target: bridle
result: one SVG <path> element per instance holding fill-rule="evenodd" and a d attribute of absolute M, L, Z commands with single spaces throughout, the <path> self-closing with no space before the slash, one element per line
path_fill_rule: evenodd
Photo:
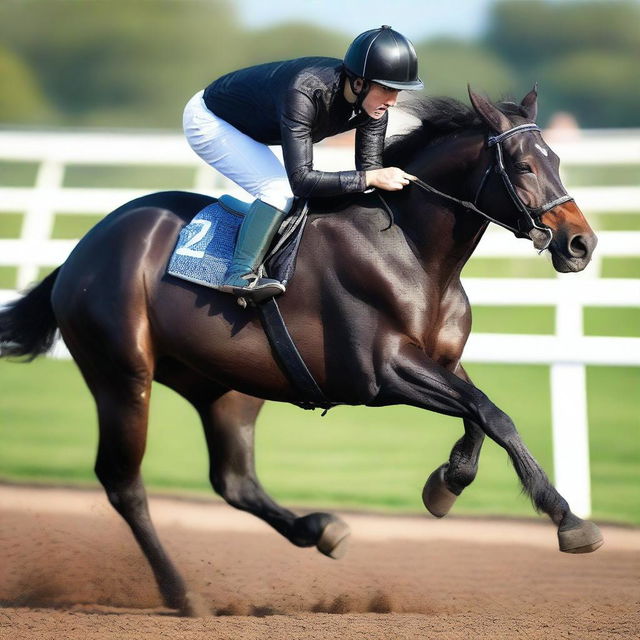
<path fill-rule="evenodd" d="M 412 181 L 418 186 L 425 190 L 451 201 L 455 202 L 514 233 L 517 238 L 529 238 L 531 230 L 536 229 L 547 235 L 547 241 L 539 251 L 541 252 L 548 248 L 553 238 L 553 231 L 541 221 L 541 216 L 547 211 L 559 205 L 574 200 L 567 193 L 538 207 L 532 208 L 525 204 L 519 196 L 505 169 L 502 142 L 511 136 L 532 131 L 541 131 L 537 124 L 527 123 L 512 128 L 495 136 L 487 136 L 486 144 L 488 148 L 495 147 L 495 157 L 486 170 L 477 189 L 473 203 L 461 200 L 438 190 L 419 179 Z M 515 206 L 522 216 L 517 219 L 516 227 L 498 220 L 479 209 L 477 205 L 490 176 L 492 171 L 499 174 L 507 192 Z"/>

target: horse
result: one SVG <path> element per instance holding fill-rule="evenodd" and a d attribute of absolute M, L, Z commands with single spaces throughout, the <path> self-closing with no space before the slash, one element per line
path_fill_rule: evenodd
<path fill-rule="evenodd" d="M 402 135 L 389 138 L 384 165 L 398 165 L 419 179 L 399 192 L 375 192 L 313 200 L 300 246 L 295 274 L 279 304 L 290 333 L 325 397 L 333 403 L 374 406 L 405 404 L 463 419 L 464 433 L 454 444 L 449 459 L 428 477 L 422 495 L 426 509 L 438 518 L 446 515 L 461 492 L 474 480 L 485 434 L 505 449 L 535 509 L 548 515 L 556 527 L 561 552 L 592 552 L 603 543 L 596 524 L 576 517 L 528 450 L 511 419 L 473 384 L 460 361 L 471 326 L 470 306 L 459 276 L 491 220 L 532 241 L 535 248 L 548 251 L 557 272 L 579 272 L 589 264 L 597 239 L 574 200 L 567 195 L 558 174 L 559 161 L 536 125 L 537 91 L 535 87 L 519 102 L 495 103 L 468 88 L 472 108 L 451 99 L 418 99 L 411 112 L 418 125 Z M 190 615 L 203 611 L 162 546 L 150 517 L 140 468 L 145 448 L 150 390 L 154 380 L 173 389 L 195 407 L 203 423 L 210 460 L 210 480 L 214 490 L 231 505 L 260 517 L 296 546 L 316 548 L 332 558 L 344 554 L 349 531 L 346 523 L 328 512 L 299 516 L 276 503 L 261 486 L 254 468 L 254 424 L 264 400 L 297 403 L 301 395 L 278 366 L 254 308 L 241 309 L 232 296 L 166 275 L 166 267 L 181 229 L 214 198 L 194 193 L 166 192 L 143 196 L 114 210 L 83 237 L 65 262 L 33 289 L 0 311 L 1 355 L 32 359 L 50 348 L 58 328 L 97 404 L 100 441 L 94 470 L 112 505 L 128 524 L 152 568 L 165 605 Z"/>

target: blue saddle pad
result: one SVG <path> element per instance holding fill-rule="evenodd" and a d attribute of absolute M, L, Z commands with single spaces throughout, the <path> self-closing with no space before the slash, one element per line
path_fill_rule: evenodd
<path fill-rule="evenodd" d="M 170 275 L 216 289 L 222 285 L 225 273 L 232 258 L 240 226 L 250 205 L 229 196 L 222 196 L 219 200 L 202 209 L 180 233 L 178 241 L 170 260 L 167 271 Z"/>

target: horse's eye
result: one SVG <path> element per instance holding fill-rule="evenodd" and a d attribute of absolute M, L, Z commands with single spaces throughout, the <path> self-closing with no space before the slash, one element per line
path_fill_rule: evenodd
<path fill-rule="evenodd" d="M 528 164 L 523 162 L 519 162 L 514 165 L 517 172 L 522 174 L 527 173 L 533 173 L 531 166 Z"/>

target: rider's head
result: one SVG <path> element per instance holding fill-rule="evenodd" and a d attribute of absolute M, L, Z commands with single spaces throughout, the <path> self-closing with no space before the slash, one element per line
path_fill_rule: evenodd
<path fill-rule="evenodd" d="M 375 119 L 381 117 L 386 107 L 395 104 L 398 90 L 419 90 L 424 86 L 418 75 L 418 62 L 414 47 L 408 39 L 385 24 L 381 28 L 370 30 L 358 35 L 350 45 L 344 59 L 344 65 L 351 90 L 356 96 L 355 109 L 357 113 L 362 109 Z"/>

